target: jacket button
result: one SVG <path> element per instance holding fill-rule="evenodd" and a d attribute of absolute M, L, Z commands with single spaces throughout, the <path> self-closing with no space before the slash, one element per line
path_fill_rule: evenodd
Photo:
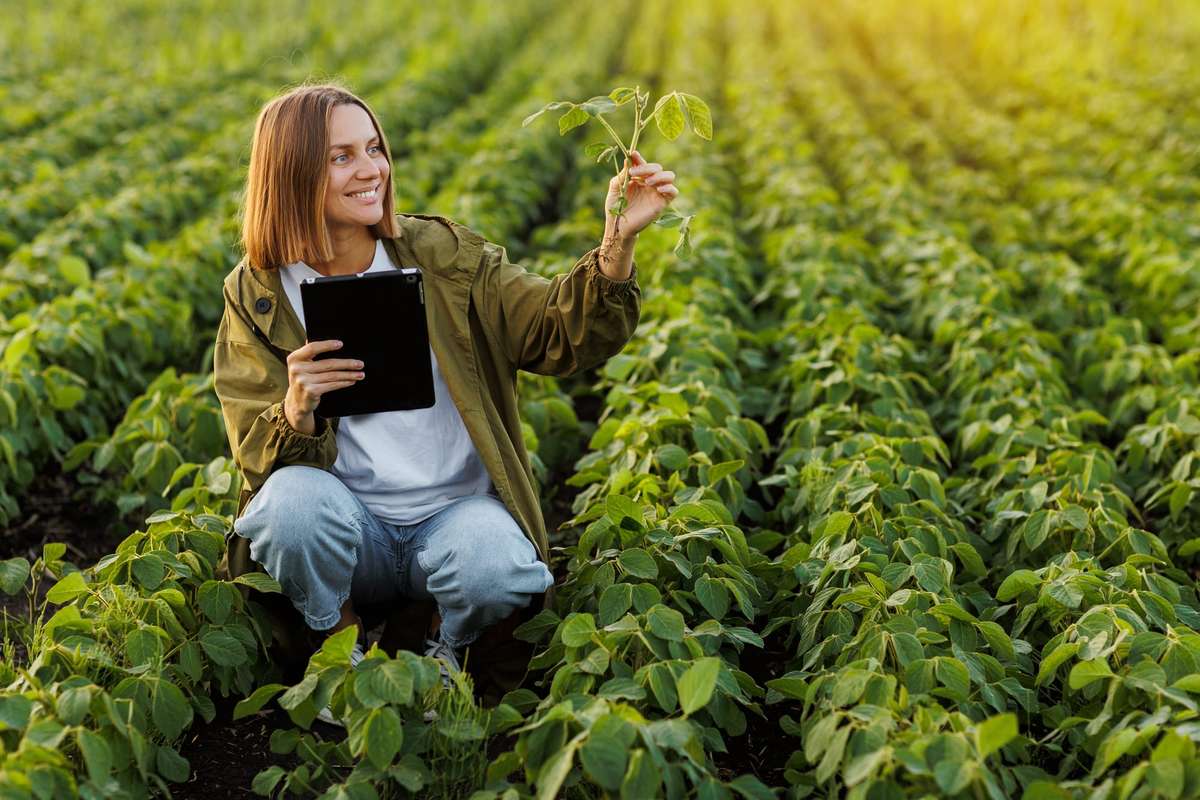
<path fill-rule="evenodd" d="M 271 307 L 271 299 L 264 297 L 260 297 L 255 302 L 254 308 L 257 313 L 264 314 L 268 312 Z"/>

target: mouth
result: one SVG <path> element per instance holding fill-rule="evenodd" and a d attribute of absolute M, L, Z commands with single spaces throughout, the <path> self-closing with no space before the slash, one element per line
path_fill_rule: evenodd
<path fill-rule="evenodd" d="M 378 201 L 379 197 L 380 184 L 377 185 L 368 190 L 346 194 L 345 196 L 359 201 L 368 205 Z"/>

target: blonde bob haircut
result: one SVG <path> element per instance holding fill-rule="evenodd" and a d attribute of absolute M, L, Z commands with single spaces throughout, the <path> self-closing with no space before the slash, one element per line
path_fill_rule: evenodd
<path fill-rule="evenodd" d="M 269 101 L 259 113 L 254 131 L 242 212 L 242 245 L 249 264 L 256 269 L 273 269 L 299 261 L 311 264 L 331 261 L 335 256 L 324 217 L 324 198 L 328 181 L 327 161 L 329 144 L 328 125 L 334 107 L 345 104 L 359 105 L 370 117 L 389 165 L 393 162 L 387 140 L 375 114 L 365 102 L 342 86 L 330 83 L 298 85 Z M 369 226 L 375 239 L 397 236 L 390 169 L 383 195 L 383 214 L 379 223 Z"/>

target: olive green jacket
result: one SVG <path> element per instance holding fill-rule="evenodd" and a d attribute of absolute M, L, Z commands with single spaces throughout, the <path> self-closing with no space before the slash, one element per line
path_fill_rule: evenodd
<path fill-rule="evenodd" d="M 639 320 L 641 295 L 635 264 L 630 278 L 616 282 L 600 272 L 597 247 L 584 254 L 569 272 L 548 279 L 509 262 L 504 248 L 491 243 L 469 229 L 440 216 L 397 214 L 398 236 L 383 243 L 395 264 L 423 269 L 427 318 L 431 344 L 454 402 L 503 502 L 548 564 L 548 538 L 518 415 L 517 369 L 563 377 L 598 364 L 620 351 L 631 337 Z M 282 409 L 288 384 L 286 355 L 305 343 L 305 332 L 283 290 L 278 270 L 253 269 L 243 259 L 224 279 L 225 307 L 214 350 L 214 378 L 233 454 L 244 481 L 237 513 L 238 517 L 274 469 L 295 463 L 329 470 L 337 458 L 336 419 L 326 421 L 318 415 L 313 436 L 293 430 Z M 232 577 L 260 568 L 250 560 L 248 540 L 231 534 L 224 571 Z"/>

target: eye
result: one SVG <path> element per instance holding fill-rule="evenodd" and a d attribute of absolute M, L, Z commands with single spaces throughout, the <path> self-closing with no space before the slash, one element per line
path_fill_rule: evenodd
<path fill-rule="evenodd" d="M 382 151 L 382 149 L 380 145 L 375 145 L 369 149 Z"/>

